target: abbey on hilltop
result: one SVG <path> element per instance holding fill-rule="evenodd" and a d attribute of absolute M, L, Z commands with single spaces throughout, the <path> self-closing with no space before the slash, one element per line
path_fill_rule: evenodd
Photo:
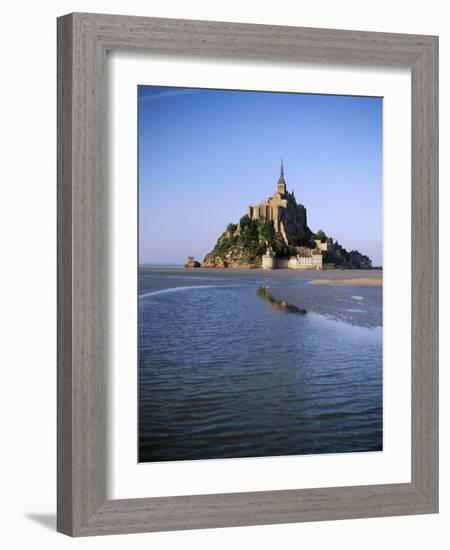
<path fill-rule="evenodd" d="M 259 220 L 272 221 L 275 233 L 281 235 L 290 255 L 278 258 L 269 242 L 266 251 L 262 256 L 262 269 L 284 268 L 297 269 L 323 269 L 323 252 L 327 250 L 328 244 L 317 239 L 313 239 L 307 224 L 307 211 L 303 205 L 297 203 L 294 192 L 288 193 L 285 180 L 283 160 L 281 160 L 280 174 L 275 192 L 272 196 L 256 205 L 250 205 L 247 209 L 247 214 L 251 220 Z M 305 236 L 307 242 L 300 243 L 308 246 L 299 246 L 291 247 L 298 239 L 299 234 Z"/>
<path fill-rule="evenodd" d="M 248 216 L 253 220 L 271 220 L 274 224 L 274 229 L 276 233 L 280 233 L 288 245 L 288 234 L 294 234 L 301 230 L 306 230 L 307 226 L 307 217 L 306 208 L 301 204 L 297 204 L 294 194 L 287 191 L 284 175 L 283 159 L 281 163 L 280 175 L 277 184 L 277 188 L 274 195 L 256 205 L 248 206 L 247 211 Z"/>
<path fill-rule="evenodd" d="M 261 267 L 265 269 L 318 269 L 338 267 L 353 268 L 371 268 L 370 259 L 356 251 L 348 252 L 321 231 L 314 234 L 307 225 L 307 212 L 305 207 L 297 202 L 293 192 L 289 192 L 286 185 L 283 161 L 281 161 L 280 173 L 274 194 L 261 202 L 247 207 L 247 212 L 236 224 L 230 223 L 220 237 L 212 251 L 208 253 L 200 265 L 193 257 L 189 257 L 185 267 L 210 267 L 214 268 L 233 267 Z"/>

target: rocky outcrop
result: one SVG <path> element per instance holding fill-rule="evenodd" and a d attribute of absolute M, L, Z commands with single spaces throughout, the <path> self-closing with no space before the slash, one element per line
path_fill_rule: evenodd
<path fill-rule="evenodd" d="M 201 265 L 202 268 L 225 268 L 229 267 L 228 262 L 224 259 L 218 256 L 207 255 Z"/>
<path fill-rule="evenodd" d="M 255 267 L 260 267 L 261 260 L 257 257 L 254 261 L 250 261 L 242 244 L 236 244 L 230 248 L 224 253 L 222 255 L 212 252 L 205 256 L 204 260 L 201 264 L 201 267 L 208 268 L 231 268 L 246 267 L 250 268 Z"/>
<path fill-rule="evenodd" d="M 197 268 L 201 266 L 200 262 L 196 261 L 193 256 L 189 256 L 187 259 L 186 263 L 184 265 L 185 268 Z"/>

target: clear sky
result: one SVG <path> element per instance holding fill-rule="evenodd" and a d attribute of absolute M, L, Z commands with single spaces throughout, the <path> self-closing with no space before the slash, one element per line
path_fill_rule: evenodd
<path fill-rule="evenodd" d="M 322 229 L 349 250 L 356 249 L 372 258 L 374 265 L 382 265 L 382 98 L 262 92 L 251 92 L 139 86 L 139 263 L 184 263 L 188 255 L 200 260 L 213 248 L 218 237 L 230 222 L 236 223 L 246 212 L 247 205 L 257 203 L 274 193 L 279 174 L 281 156 L 284 160 L 287 189 L 295 192 L 296 199 L 307 208 L 308 224 L 313 232 Z"/>

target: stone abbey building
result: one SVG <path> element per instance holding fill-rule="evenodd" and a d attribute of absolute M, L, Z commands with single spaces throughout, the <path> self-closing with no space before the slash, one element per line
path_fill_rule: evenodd
<path fill-rule="evenodd" d="M 287 192 L 283 162 L 281 160 L 281 168 L 276 191 L 272 196 L 258 204 L 248 206 L 247 211 L 248 216 L 254 220 L 273 220 L 275 231 L 281 235 L 286 244 L 290 246 L 289 235 L 295 235 L 302 230 L 307 230 L 307 212 L 305 206 L 297 203 L 294 193 Z M 269 246 L 262 258 L 262 269 L 323 269 L 323 253 L 328 249 L 328 243 L 316 240 L 316 248 L 295 247 L 296 254 L 285 258 L 277 258 Z"/>
<path fill-rule="evenodd" d="M 280 175 L 277 184 L 277 189 L 274 195 L 256 205 L 252 205 L 248 206 L 247 211 L 248 216 L 254 220 L 264 219 L 273 221 L 275 231 L 281 234 L 288 245 L 288 235 L 292 235 L 307 228 L 307 215 L 306 208 L 301 204 L 297 204 L 294 194 L 287 191 L 284 175 L 284 170 L 283 161 L 281 161 Z"/>

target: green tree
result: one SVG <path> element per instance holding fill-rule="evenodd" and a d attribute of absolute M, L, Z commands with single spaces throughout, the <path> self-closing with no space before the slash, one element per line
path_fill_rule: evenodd
<path fill-rule="evenodd" d="M 264 244 L 267 243 L 271 244 L 275 236 L 274 224 L 272 220 L 259 220 L 258 225 L 258 229 L 259 239 L 260 243 Z"/>
<path fill-rule="evenodd" d="M 295 246 L 299 246 L 312 247 L 313 235 L 310 229 L 308 228 L 299 230 L 296 234 L 291 237 L 291 244 Z"/>
<path fill-rule="evenodd" d="M 284 242 L 278 239 L 275 239 L 272 243 L 272 248 L 275 254 L 275 256 L 280 257 L 284 257 L 288 255 L 288 248 Z"/>
<path fill-rule="evenodd" d="M 247 214 L 242 217 L 241 218 L 239 222 L 241 229 L 242 230 L 246 228 L 251 222 L 252 221 L 248 215 Z"/>
<path fill-rule="evenodd" d="M 324 231 L 320 229 L 316 234 L 316 238 L 322 242 L 320 243 L 325 243 L 327 238 L 327 237 Z"/>

